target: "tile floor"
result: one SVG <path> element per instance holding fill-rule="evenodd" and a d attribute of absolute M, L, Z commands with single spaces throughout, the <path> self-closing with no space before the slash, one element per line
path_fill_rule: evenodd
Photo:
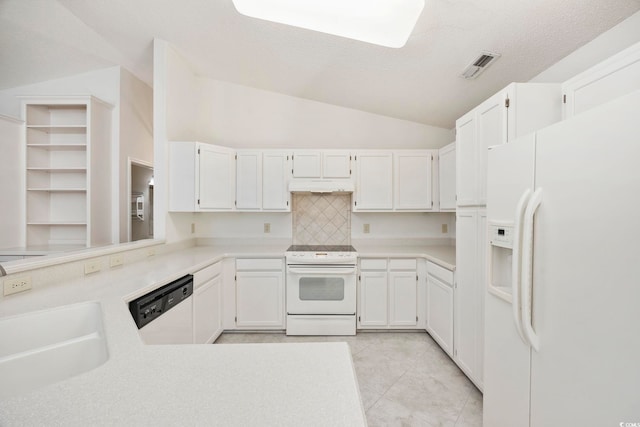
<path fill-rule="evenodd" d="M 387 333 L 360 332 L 355 337 L 288 337 L 283 334 L 267 333 L 224 333 L 215 344 L 233 343 L 346 341 L 350 346 L 369 427 L 386 426 L 433 426 L 462 427 L 482 425 L 482 395 L 453 362 L 425 332 L 407 332 Z"/>

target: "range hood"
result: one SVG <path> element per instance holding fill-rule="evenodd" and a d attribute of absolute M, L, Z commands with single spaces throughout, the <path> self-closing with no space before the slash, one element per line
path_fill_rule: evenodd
<path fill-rule="evenodd" d="M 354 190 L 354 186 L 351 181 L 343 180 L 327 180 L 319 179 L 315 180 L 295 179 L 289 183 L 289 191 L 293 193 L 303 192 L 308 193 L 352 193 Z"/>

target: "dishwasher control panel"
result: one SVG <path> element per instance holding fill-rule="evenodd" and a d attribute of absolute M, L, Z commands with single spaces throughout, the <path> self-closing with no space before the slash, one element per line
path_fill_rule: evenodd
<path fill-rule="evenodd" d="M 187 275 L 183 277 L 129 302 L 129 309 L 136 324 L 139 329 L 143 327 L 163 314 L 193 294 L 193 275 Z"/>

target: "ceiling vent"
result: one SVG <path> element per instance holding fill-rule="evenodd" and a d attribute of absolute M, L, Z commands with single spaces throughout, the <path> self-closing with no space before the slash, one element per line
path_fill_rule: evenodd
<path fill-rule="evenodd" d="M 460 76 L 466 79 L 475 79 L 487 68 L 501 56 L 500 54 L 483 51 L 463 72 Z"/>

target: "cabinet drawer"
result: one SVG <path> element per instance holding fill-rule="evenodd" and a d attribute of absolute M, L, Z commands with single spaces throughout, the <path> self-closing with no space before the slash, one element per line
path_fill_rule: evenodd
<path fill-rule="evenodd" d="M 360 266 L 361 270 L 387 270 L 387 259 L 360 259 Z"/>
<path fill-rule="evenodd" d="M 216 276 L 220 275 L 221 271 L 221 262 L 217 262 L 205 268 L 198 271 L 193 274 L 194 278 L 194 287 L 198 287 Z"/>
<path fill-rule="evenodd" d="M 417 259 L 389 259 L 389 270 L 417 270 Z"/>
<path fill-rule="evenodd" d="M 449 286 L 453 286 L 454 280 L 454 272 L 444 268 L 434 263 L 429 261 L 427 264 L 427 270 L 428 274 L 433 276 L 439 279 Z"/>
<path fill-rule="evenodd" d="M 239 271 L 261 271 L 276 270 L 281 271 L 283 268 L 283 261 L 280 257 L 276 259 L 236 259 L 236 269 Z"/>

